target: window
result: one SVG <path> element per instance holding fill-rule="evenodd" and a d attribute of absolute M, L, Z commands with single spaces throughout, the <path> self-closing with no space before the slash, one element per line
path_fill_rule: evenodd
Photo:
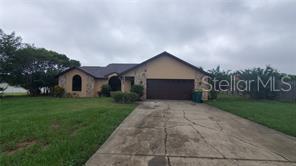
<path fill-rule="evenodd" d="M 81 77 L 79 75 L 75 75 L 74 77 L 73 75 L 72 82 L 72 91 L 81 91 L 82 82 L 81 81 Z"/>
<path fill-rule="evenodd" d="M 108 83 L 111 87 L 112 91 L 120 91 L 121 89 L 121 81 L 118 76 L 114 76 L 110 78 Z"/>

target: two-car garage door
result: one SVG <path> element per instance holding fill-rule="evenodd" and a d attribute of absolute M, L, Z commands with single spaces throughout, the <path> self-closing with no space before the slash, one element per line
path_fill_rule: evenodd
<path fill-rule="evenodd" d="M 191 98 L 192 92 L 194 88 L 194 80 L 188 79 L 147 79 L 147 98 L 150 99 L 160 99 L 179 100 L 190 100 Z"/>

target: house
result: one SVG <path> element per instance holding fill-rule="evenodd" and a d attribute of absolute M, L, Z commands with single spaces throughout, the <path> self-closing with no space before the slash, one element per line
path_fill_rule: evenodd
<path fill-rule="evenodd" d="M 144 86 L 144 99 L 163 99 L 186 100 L 191 99 L 191 94 L 194 89 L 199 89 L 204 88 L 208 85 L 201 80 L 209 74 L 200 68 L 194 66 L 189 63 L 182 60 L 167 52 L 163 52 L 139 64 L 110 64 L 104 67 L 92 66 L 75 67 L 66 70 L 58 75 L 58 84 L 65 89 L 66 93 L 70 93 L 82 97 L 92 97 L 97 96 L 101 89 L 102 85 L 107 84 L 111 86 L 112 91 L 121 91 L 126 92 L 130 91 L 132 85 L 139 84 Z M 205 101 L 208 97 L 207 91 L 203 91 L 203 98 Z"/>

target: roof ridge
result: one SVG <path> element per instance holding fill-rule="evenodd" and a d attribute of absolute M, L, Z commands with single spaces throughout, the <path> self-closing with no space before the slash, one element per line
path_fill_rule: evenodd
<path fill-rule="evenodd" d="M 127 73 L 127 72 L 132 70 L 146 63 L 148 63 L 148 62 L 158 58 L 158 57 L 163 56 L 168 56 L 173 58 L 178 61 L 195 69 L 198 70 L 204 74 L 209 75 L 209 73 L 208 73 L 201 68 L 194 65 L 177 57 L 174 55 L 166 51 L 164 51 L 154 56 L 153 57 L 146 60 L 141 63 L 139 63 L 139 64 L 124 71 L 119 74 L 121 75 Z"/>
<path fill-rule="evenodd" d="M 103 67 L 101 66 L 79 66 L 82 67 L 95 67 L 93 68 L 98 67 Z"/>
<path fill-rule="evenodd" d="M 111 63 L 107 65 L 116 64 L 123 64 L 121 65 L 130 64 L 140 64 L 138 63 Z"/>

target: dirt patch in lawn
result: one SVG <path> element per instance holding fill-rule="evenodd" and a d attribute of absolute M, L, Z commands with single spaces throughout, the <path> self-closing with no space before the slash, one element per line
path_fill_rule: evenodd
<path fill-rule="evenodd" d="M 59 129 L 60 128 L 60 124 L 58 122 L 54 122 L 51 126 L 51 128 L 55 129 Z"/>
<path fill-rule="evenodd" d="M 27 140 L 16 144 L 15 148 L 7 150 L 6 153 L 8 155 L 12 155 L 16 153 L 17 152 L 30 147 L 38 143 L 37 142 L 36 140 Z"/>

